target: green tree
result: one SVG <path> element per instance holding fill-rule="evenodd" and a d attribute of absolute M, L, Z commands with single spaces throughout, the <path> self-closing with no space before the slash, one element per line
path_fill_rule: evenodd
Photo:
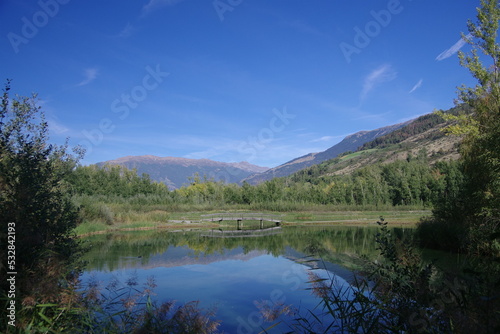
<path fill-rule="evenodd" d="M 116 196 L 129 197 L 141 194 L 149 195 L 153 194 L 158 195 L 169 195 L 168 189 L 163 183 L 159 183 L 152 181 L 149 175 L 144 173 L 140 177 L 135 169 L 130 170 L 123 166 L 117 165 L 108 165 L 101 167 L 94 165 L 88 166 L 78 166 L 67 178 L 73 189 L 76 194 Z"/>
<path fill-rule="evenodd" d="M 467 53 L 459 52 L 460 64 L 467 69 L 478 82 L 474 87 L 463 86 L 459 88 L 458 97 L 458 103 L 463 103 L 471 107 L 472 113 L 468 114 L 450 115 L 443 115 L 447 120 L 455 120 L 455 124 L 448 128 L 449 133 L 464 136 L 461 148 L 462 161 L 465 178 L 463 186 L 463 206 L 454 206 L 453 210 L 461 210 L 459 223 L 463 225 L 467 233 L 466 244 L 470 251 L 479 252 L 488 252 L 484 247 L 489 244 L 488 239 L 491 234 L 499 228 L 500 220 L 500 68 L 500 47 L 497 41 L 500 16 L 500 3 L 496 0 L 481 0 L 481 5 L 477 10 L 477 23 L 468 20 L 469 35 L 462 37 L 471 47 L 471 51 Z"/>
<path fill-rule="evenodd" d="M 1 247 L 0 258 L 2 265 L 7 263 L 7 245 L 13 245 L 13 239 L 8 237 L 8 231 L 15 233 L 15 264 L 7 270 L 17 272 L 16 281 L 16 305 L 32 305 L 39 302 L 56 301 L 61 295 L 61 278 L 71 279 L 77 276 L 76 263 L 80 248 L 72 233 L 73 228 L 77 225 L 78 214 L 69 197 L 68 186 L 64 179 L 67 174 L 71 172 L 76 163 L 77 159 L 66 153 L 67 146 L 60 147 L 48 144 L 48 126 L 43 113 L 36 104 L 36 97 L 10 97 L 10 81 L 7 81 L 0 104 L 0 222 L 1 228 L 0 235 Z M 6 271 L 3 267 L 0 273 L 0 284 L 3 292 L 7 290 Z M 1 307 L 0 332 L 4 324 L 6 307 Z"/>

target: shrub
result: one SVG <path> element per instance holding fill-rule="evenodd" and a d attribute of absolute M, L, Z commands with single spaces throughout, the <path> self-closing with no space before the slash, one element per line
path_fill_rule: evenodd
<path fill-rule="evenodd" d="M 15 226 L 15 265 L 8 270 L 17 272 L 16 281 L 16 305 L 33 301 L 45 303 L 60 300 L 61 278 L 72 279 L 78 274 L 79 268 L 78 259 L 81 249 L 72 232 L 77 223 L 78 215 L 69 195 L 68 186 L 63 180 L 75 165 L 78 159 L 66 152 L 66 146 L 60 147 L 48 144 L 48 126 L 40 109 L 36 104 L 35 97 L 10 97 L 10 81 L 7 81 L 0 103 L 0 224 L 3 230 L 0 234 L 1 245 L 7 245 L 7 226 Z M 0 291 L 7 291 L 6 269 L 0 272 Z M 7 252 L 1 251 L 0 256 L 1 263 L 7 263 Z M 0 316 L 5 320 L 6 307 L 1 307 Z M 5 330 L 6 322 L 0 321 L 0 331 Z"/>

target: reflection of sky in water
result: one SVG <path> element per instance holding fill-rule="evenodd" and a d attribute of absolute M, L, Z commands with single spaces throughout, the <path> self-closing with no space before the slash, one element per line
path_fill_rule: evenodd
<path fill-rule="evenodd" d="M 282 302 L 287 305 L 291 304 L 301 310 L 301 314 L 315 308 L 319 304 L 319 299 L 312 295 L 308 281 L 308 267 L 297 263 L 282 256 L 276 257 L 258 252 L 254 254 L 245 254 L 244 260 L 239 259 L 235 260 L 227 259 L 227 254 L 218 254 L 225 260 L 219 261 L 212 259 L 207 263 L 164 267 L 164 266 L 151 267 L 151 263 L 133 268 L 125 268 L 113 271 L 90 271 L 85 273 L 82 278 L 83 283 L 92 275 L 104 285 L 114 277 L 123 283 L 135 274 L 141 286 L 148 278 L 154 276 L 157 286 L 155 290 L 157 302 L 163 302 L 173 300 L 183 303 L 191 301 L 200 301 L 200 307 L 207 309 L 213 307 L 217 308 L 216 318 L 222 321 L 220 329 L 230 333 L 257 333 L 273 323 L 263 323 L 257 307 L 254 303 L 263 301 Z M 328 273 L 323 270 L 313 271 L 321 277 L 328 278 Z M 337 284 L 348 284 L 341 278 L 336 276 Z M 232 250 L 232 256 L 244 255 L 243 253 L 237 254 Z M 175 251 L 171 247 L 168 251 Z"/>

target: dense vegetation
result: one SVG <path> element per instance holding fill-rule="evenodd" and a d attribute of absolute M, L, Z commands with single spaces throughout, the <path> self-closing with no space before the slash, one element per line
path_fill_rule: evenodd
<path fill-rule="evenodd" d="M 417 156 L 408 155 L 407 159 L 387 164 L 376 164 L 360 169 L 349 175 L 338 175 L 322 176 L 324 163 L 299 172 L 290 177 L 274 179 L 255 186 L 245 183 L 241 186 L 192 177 L 191 184 L 170 192 L 164 186 L 150 182 L 147 178 L 136 176 L 134 172 L 117 166 L 100 169 L 93 166 L 77 168 L 71 179 L 75 191 L 80 195 L 100 196 L 100 200 L 112 202 L 118 197 L 133 197 L 142 196 L 145 201 L 149 200 L 166 206 L 167 210 L 178 205 L 210 205 L 214 207 L 227 207 L 233 205 L 243 208 L 246 204 L 249 208 L 260 208 L 279 211 L 288 204 L 332 205 L 367 207 L 379 207 L 412 205 L 418 207 L 430 206 L 444 196 L 457 196 L 456 185 L 461 179 L 460 165 L 456 162 L 439 162 L 433 166 L 429 165 L 425 150 Z"/>
<path fill-rule="evenodd" d="M 461 163 L 463 167 L 463 180 L 456 185 L 458 192 L 452 193 L 437 203 L 432 218 L 420 226 L 419 231 L 424 245 L 437 247 L 445 235 L 452 241 L 443 248 L 490 256 L 496 256 L 499 250 L 498 243 L 491 241 L 497 238 L 500 230 L 500 66 L 500 47 L 497 43 L 500 14 L 498 1 L 481 1 L 482 6 L 478 11 L 478 23 L 469 21 L 468 26 L 471 37 L 465 39 L 472 47 L 471 54 L 459 53 L 460 63 L 469 70 L 478 83 L 475 87 L 459 87 L 459 102 L 468 105 L 473 112 L 454 115 L 439 114 L 456 123 L 447 128 L 449 135 L 464 135 L 461 147 Z"/>
<path fill-rule="evenodd" d="M 140 194 L 146 195 L 159 194 L 167 194 L 167 186 L 161 183 L 152 182 L 148 174 L 142 174 L 140 177 L 135 170 L 129 170 L 118 165 L 112 166 L 111 165 L 100 168 L 94 165 L 88 166 L 77 166 L 74 170 L 68 177 L 68 181 L 72 186 L 72 190 L 75 194 L 84 195 L 111 195 L 124 197 L 128 197 Z"/>
<path fill-rule="evenodd" d="M 41 302 L 60 302 L 66 293 L 61 293 L 60 282 L 62 278 L 69 284 L 73 284 L 80 270 L 78 258 L 80 251 L 78 243 L 73 237 L 73 229 L 77 223 L 78 213 L 72 202 L 68 192 L 67 176 L 71 172 L 77 161 L 66 153 L 66 148 L 47 144 L 48 127 L 33 98 L 10 97 L 10 84 L 8 82 L 1 99 L 0 112 L 0 222 L 2 229 L 0 236 L 2 250 L 0 256 L 2 267 L 0 274 L 0 285 L 3 292 L 2 300 L 6 299 L 7 291 L 15 295 L 18 307 L 22 304 L 27 307 L 22 311 L 31 313 L 35 304 Z M 14 292 L 7 279 L 7 272 L 17 272 Z M 6 307 L 1 307 L 2 323 L 6 325 Z M 3 324 L 0 330 L 5 329 Z"/>

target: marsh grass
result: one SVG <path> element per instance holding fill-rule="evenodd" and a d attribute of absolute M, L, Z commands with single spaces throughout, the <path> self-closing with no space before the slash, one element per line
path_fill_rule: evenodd
<path fill-rule="evenodd" d="M 216 333 L 221 322 L 214 320 L 215 309 L 204 310 L 199 308 L 199 303 L 195 301 L 181 305 L 177 305 L 174 300 L 160 304 L 154 301 L 156 284 L 153 277 L 149 277 L 143 285 L 139 285 L 137 278 L 132 275 L 123 282 L 113 280 L 103 287 L 94 277 L 84 284 L 80 283 L 73 284 L 72 288 L 65 290 L 66 295 L 57 303 L 52 303 L 25 305 L 20 313 L 24 323 L 14 329 L 16 333 L 87 333 L 91 334 L 106 333 L 170 333 L 201 334 Z"/>
<path fill-rule="evenodd" d="M 322 278 L 313 271 L 309 271 L 309 283 L 311 292 L 322 300 L 320 302 L 314 310 L 309 310 L 300 317 L 296 318 L 294 323 L 290 325 L 294 332 L 305 333 L 372 333 L 377 332 L 377 328 L 382 316 L 378 309 L 378 302 L 373 294 L 373 290 L 365 280 L 360 281 L 356 279 L 352 286 L 347 286 L 339 284 L 335 277 Z"/>
<path fill-rule="evenodd" d="M 102 288 L 97 280 L 91 280 L 87 283 L 82 296 L 87 310 L 85 322 L 93 333 L 215 333 L 219 325 L 218 321 L 213 320 L 215 310 L 203 311 L 199 309 L 197 301 L 177 306 L 174 301 L 158 304 L 153 300 L 156 283 L 154 277 L 149 277 L 143 285 L 139 286 L 137 277 L 132 275 L 123 284 L 115 279 Z"/>
<path fill-rule="evenodd" d="M 110 230 L 110 226 L 107 225 L 101 222 L 95 221 L 91 222 L 84 222 L 79 224 L 74 230 L 75 234 L 78 235 L 85 235 L 98 232 L 103 232 L 109 230 Z"/>

